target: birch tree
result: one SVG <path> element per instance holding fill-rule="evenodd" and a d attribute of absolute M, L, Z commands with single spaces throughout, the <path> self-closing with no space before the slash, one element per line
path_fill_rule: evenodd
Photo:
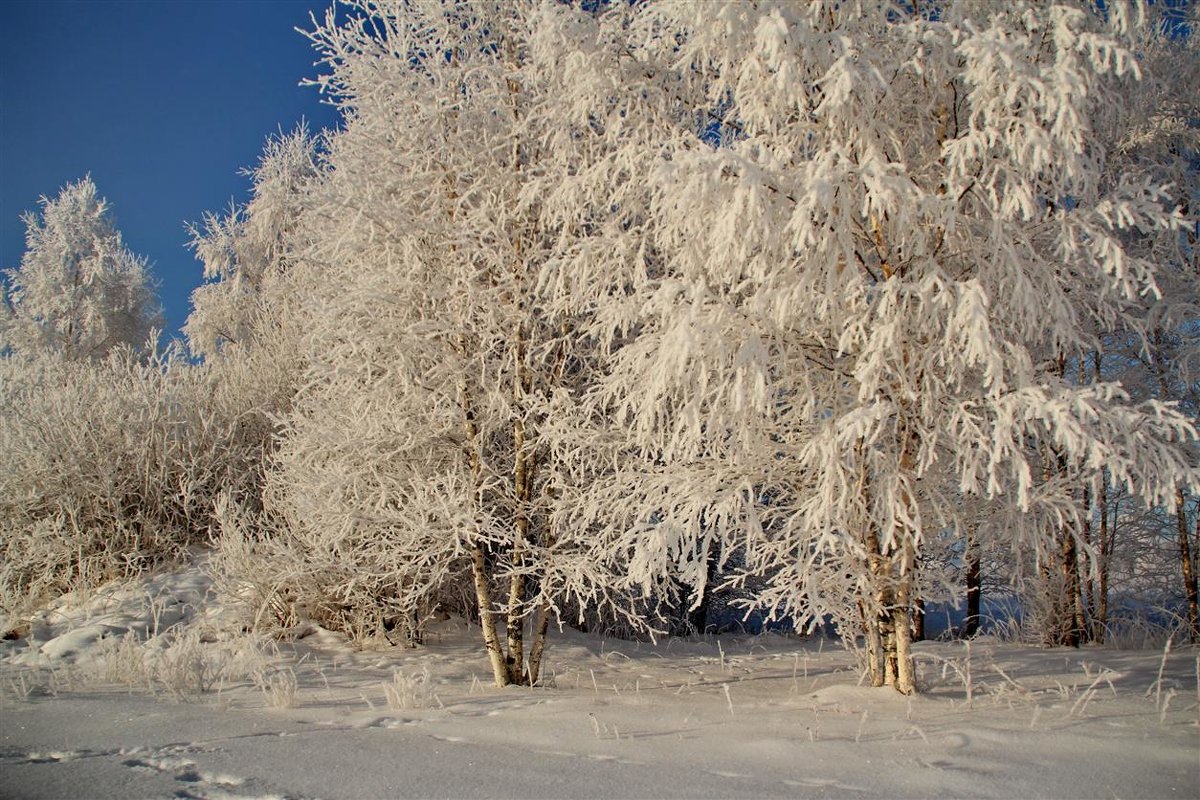
<path fill-rule="evenodd" d="M 330 609 L 375 602 L 416 628 L 440 587 L 468 575 L 497 684 L 536 682 L 549 619 L 568 604 L 610 603 L 636 589 L 651 599 L 680 579 L 701 591 L 735 548 L 764 583 L 753 602 L 806 625 L 831 614 L 848 639 L 863 641 L 871 683 L 916 691 L 910 637 L 919 601 L 953 591 L 939 565 L 968 528 L 991 553 L 1004 545 L 1048 568 L 1086 551 L 1077 489 L 1098 475 L 1153 507 L 1198 484 L 1182 445 L 1197 437 L 1191 418 L 1160 399 L 1136 399 L 1113 380 L 1072 381 L 1066 366 L 1116 330 L 1144 337 L 1167 284 L 1165 266 L 1135 239 L 1177 240 L 1190 220 L 1160 175 L 1121 167 L 1107 130 L 1125 125 L 1140 73 L 1137 10 L 1118 3 L 1096 13 L 1067 5 L 947 3 L 929 11 L 885 3 L 861 10 L 842 3 L 615 4 L 591 10 L 555 4 L 366 3 L 314 31 L 328 71 L 317 83 L 342 106 L 346 128 L 329 141 L 326 176 L 302 213 L 304 260 L 323 269 L 328 286 L 309 301 L 305 378 L 268 483 L 267 502 L 312 576 L 337 575 L 322 591 Z"/>
<path fill-rule="evenodd" d="M 353 3 L 344 22 L 330 14 L 313 34 L 328 70 L 318 83 L 341 106 L 346 128 L 329 140 L 328 174 L 303 221 L 311 245 L 304 258 L 321 265 L 333 290 L 311 309 L 307 373 L 267 487 L 272 511 L 287 521 L 285 534 L 308 574 L 332 576 L 321 589 L 330 606 L 376 605 L 379 626 L 419 626 L 441 590 L 467 580 L 497 685 L 538 683 L 549 624 L 564 609 L 617 603 L 614 561 L 584 529 L 564 524 L 561 509 L 574 490 L 567 452 L 557 444 L 559 408 L 591 380 L 592 343 L 575 331 L 575 318 L 544 303 L 541 285 L 557 251 L 556 237 L 539 219 L 544 198 L 529 190 L 535 175 L 563 162 L 572 143 L 560 135 L 561 107 L 544 104 L 546 91 L 530 57 L 540 12 L 535 3 Z"/>
<path fill-rule="evenodd" d="M 245 350 L 268 339 L 274 330 L 286 325 L 290 304 L 294 304 L 300 292 L 288 282 L 295 277 L 293 251 L 300 247 L 294 240 L 307 189 L 320 177 L 319 156 L 321 140 L 302 125 L 290 133 L 269 137 L 257 167 L 244 173 L 252 180 L 251 200 L 243 207 L 231 209 L 226 215 L 207 214 L 200 226 L 192 226 L 192 247 L 203 266 L 205 283 L 192 293 L 193 310 L 183 329 L 193 353 L 211 356 L 238 346 Z"/>
<path fill-rule="evenodd" d="M 244 172 L 252 181 L 250 202 L 223 215 L 207 214 L 201 225 L 192 226 L 192 248 L 203 265 L 204 283 L 192 293 L 192 311 L 183 328 L 191 353 L 204 359 L 204 374 L 211 391 L 207 410 L 230 428 L 228 447 L 230 474 L 240 478 L 226 487 L 228 501 L 251 515 L 261 510 L 262 478 L 267 460 L 274 449 L 278 418 L 289 411 L 305 362 L 302 342 L 307 323 L 302 311 L 321 285 L 295 254 L 304 247 L 299 219 L 312 186 L 321 181 L 321 138 L 302 125 L 291 133 L 269 136 L 257 166 Z"/>
<path fill-rule="evenodd" d="M 939 530 L 966 530 L 958 514 L 964 496 L 979 496 L 996 507 L 980 532 L 1047 561 L 1079 513 L 1072 490 L 1100 470 L 1150 504 L 1169 502 L 1177 482 L 1195 487 L 1196 475 L 1178 444 L 1196 436 L 1193 420 L 1161 401 L 1133 402 L 1118 383 L 1071 384 L 1059 361 L 1097 348 L 1097 331 L 1134 328 L 1146 298 L 1160 298 L 1162 266 L 1126 242 L 1135 231 L 1178 234 L 1188 222 L 1167 186 L 1141 175 L 1106 172 L 1111 155 L 1096 132 L 1126 108 L 1140 70 L 1131 37 L 1140 22 L 1134 9 L 1113 3 L 1102 14 L 1064 5 L 947 3 L 925 12 L 907 6 L 764 2 L 713 5 L 659 3 L 560 26 L 559 59 L 573 65 L 591 61 L 595 42 L 618 37 L 629 43 L 616 61 L 578 70 L 591 93 L 578 136 L 608 137 L 611 147 L 588 173 L 562 183 L 577 201 L 547 204 L 550 215 L 591 196 L 596 207 L 631 209 L 619 181 L 606 197 L 590 180 L 595 175 L 630 175 L 646 181 L 648 200 L 626 224 L 596 231 L 577 247 L 570 280 L 606 300 L 592 331 L 612 352 L 611 375 L 590 397 L 593 419 L 612 419 L 604 434 L 642 463 L 595 490 L 641 503 L 585 506 L 588 523 L 624 531 L 642 579 L 674 561 L 703 583 L 700 555 L 714 538 L 746 542 L 754 566 L 772 577 L 759 601 L 804 623 L 830 613 L 850 637 L 863 636 L 871 682 L 916 691 L 910 640 L 916 595 L 939 582 L 921 571 L 920 554 Z"/>
<path fill-rule="evenodd" d="M 1162 266 L 1165 302 L 1148 307 L 1145 317 L 1146 334 L 1137 339 L 1132 349 L 1147 372 L 1154 397 L 1178 403 L 1194 417 L 1200 409 L 1200 386 L 1197 382 L 1200 366 L 1200 339 L 1195 322 L 1200 313 L 1200 226 L 1195 210 L 1200 206 L 1200 133 L 1194 125 L 1200 110 L 1200 99 L 1192 88 L 1200 78 L 1200 47 L 1195 38 L 1200 26 L 1200 8 L 1181 9 L 1160 9 L 1140 38 L 1138 49 L 1151 77 L 1144 89 L 1131 97 L 1131 124 L 1117 143 L 1119 166 L 1167 185 L 1186 216 L 1186 227 L 1175 235 L 1137 236 L 1132 242 Z M 1190 641 L 1200 641 L 1200 593 L 1197 575 L 1200 538 L 1200 501 L 1180 482 L 1169 506 L 1174 515 L 1179 570 L 1186 611 L 1186 626 Z M 1200 461 L 1194 447 L 1191 456 L 1193 465 Z M 1196 508 L 1189 520 L 1188 505 Z"/>
<path fill-rule="evenodd" d="M 154 287 L 145 259 L 132 253 L 124 244 L 108 205 L 89 176 L 64 187 L 56 198 L 41 197 L 41 212 L 25 214 L 26 248 L 20 267 L 3 271 L 6 281 L 4 302 L 0 312 L 0 349 L 27 354 L 54 352 L 69 360 L 100 359 L 119 345 L 142 349 L 153 327 L 162 323 Z"/>

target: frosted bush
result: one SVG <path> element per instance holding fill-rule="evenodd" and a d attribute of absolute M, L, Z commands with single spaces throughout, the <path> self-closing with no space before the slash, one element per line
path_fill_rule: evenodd
<path fill-rule="evenodd" d="M 220 489 L 241 494 L 253 479 L 259 454 L 238 451 L 242 434 L 237 416 L 222 409 L 219 388 L 212 385 L 208 371 L 189 364 L 172 351 L 146 361 L 123 349 L 98 362 L 69 361 L 53 356 L 0 358 L 0 609 L 17 617 L 50 597 L 132 575 L 180 556 L 187 548 L 206 540 L 213 500 Z"/>
<path fill-rule="evenodd" d="M 391 683 L 385 683 L 383 687 L 388 706 L 391 710 L 400 710 L 426 708 L 440 702 L 433 689 L 432 677 L 427 666 L 422 671 L 408 674 L 400 670 L 394 670 Z"/>
<path fill-rule="evenodd" d="M 306 620 L 345 634 L 357 643 L 376 640 L 412 646 L 421 640 L 423 627 L 436 608 L 455 607 L 451 597 L 453 562 L 433 561 L 431 569 L 422 573 L 401 559 L 394 533 L 365 528 L 357 547 L 335 547 L 319 525 L 283 516 L 270 509 L 255 515 L 224 497 L 217 502 L 215 548 L 209 564 L 215 593 L 238 614 L 243 626 L 284 639 Z"/>
<path fill-rule="evenodd" d="M 254 683 L 272 700 L 272 706 L 280 707 L 289 693 L 286 679 L 270 666 L 269 658 L 278 654 L 267 640 L 259 636 L 219 631 L 202 621 L 186 625 L 178 625 L 143 639 L 133 631 L 103 640 L 97 661 L 92 667 L 79 671 L 75 678 L 84 685 L 114 684 L 166 694 L 176 699 L 184 699 L 213 691 L 224 685 L 246 681 Z M 295 678 L 293 674 L 290 693 L 294 700 Z"/>

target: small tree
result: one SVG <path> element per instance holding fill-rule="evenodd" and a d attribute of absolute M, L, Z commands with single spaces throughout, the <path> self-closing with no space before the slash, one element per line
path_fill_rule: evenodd
<path fill-rule="evenodd" d="M 25 214 L 27 246 L 20 268 L 4 271 L 7 284 L 3 315 L 0 319 L 0 348 L 19 353 L 52 352 L 72 360 L 101 358 L 120 344 L 142 349 L 152 328 L 162 322 L 146 260 L 127 250 L 112 218 L 107 202 L 99 196 L 90 176 L 63 188 L 55 199 L 41 198 L 41 214 Z"/>

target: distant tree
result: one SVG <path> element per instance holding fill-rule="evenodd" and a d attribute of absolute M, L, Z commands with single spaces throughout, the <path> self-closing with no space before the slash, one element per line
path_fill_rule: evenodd
<path fill-rule="evenodd" d="M 27 248 L 19 268 L 3 271 L 6 279 L 5 300 L 0 318 L 0 347 L 18 353 L 52 352 L 71 360 L 101 358 L 121 344 L 143 349 L 152 328 L 161 324 L 161 314 L 146 261 L 126 248 L 112 218 L 107 202 L 99 194 L 90 176 L 64 187 L 55 199 L 41 198 L 42 212 L 25 214 Z"/>
<path fill-rule="evenodd" d="M 1200 375 L 1200 250 L 1197 246 L 1198 217 L 1195 212 L 1200 200 L 1200 98 L 1192 87 L 1200 80 L 1200 44 L 1193 33 L 1200 21 L 1200 9 L 1156 5 L 1145 8 L 1146 23 L 1129 31 L 1133 51 L 1137 53 L 1140 76 L 1135 88 L 1124 92 L 1120 101 L 1097 115 L 1090 147 L 1105 156 L 1097 178 L 1103 187 L 1139 183 L 1161 187 L 1165 200 L 1178 206 L 1181 226 L 1131 226 L 1121 231 L 1120 240 L 1127 254 L 1156 264 L 1156 291 L 1113 302 L 1121 321 L 1094 329 L 1095 348 L 1064 359 L 1065 373 L 1078 385 L 1118 380 L 1136 401 L 1152 399 L 1174 403 L 1193 420 L 1200 409 L 1196 377 Z M 1103 635 L 1108 603 L 1108 577 L 1116 504 L 1122 496 L 1092 475 L 1077 490 L 1081 512 L 1067 525 L 1079 528 L 1076 534 L 1064 536 L 1058 572 L 1064 577 L 1046 640 L 1072 644 L 1091 635 Z M 1200 635 L 1196 580 L 1195 526 L 1190 522 L 1188 508 L 1195 505 L 1190 490 L 1181 482 L 1163 509 L 1140 514 L 1141 524 L 1125 525 L 1124 531 L 1149 530 L 1148 520 L 1163 520 L 1162 538 L 1175 538 L 1190 636 Z M 1153 570 L 1153 549 L 1140 545 L 1142 570 Z M 1188 453 L 1193 467 L 1200 459 L 1193 443 Z"/>

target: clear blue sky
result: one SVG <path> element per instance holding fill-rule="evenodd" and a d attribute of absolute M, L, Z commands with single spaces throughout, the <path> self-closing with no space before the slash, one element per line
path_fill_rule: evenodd
<path fill-rule="evenodd" d="M 247 198 L 248 180 L 238 170 L 255 164 L 266 136 L 306 118 L 313 129 L 337 125 L 337 116 L 313 88 L 299 86 L 300 80 L 317 75 L 317 53 L 295 27 L 310 29 L 309 10 L 323 16 L 329 0 L 148 0 L 144 2 L 42 0 L 0 0 L 0 268 L 18 267 L 25 243 L 21 212 L 37 209 L 40 195 L 54 196 L 63 185 L 89 173 L 112 207 L 129 249 L 149 258 L 160 287 L 168 335 L 176 333 L 188 314 L 190 292 L 201 282 L 202 268 L 185 246 L 188 238 L 184 225 Z"/>

